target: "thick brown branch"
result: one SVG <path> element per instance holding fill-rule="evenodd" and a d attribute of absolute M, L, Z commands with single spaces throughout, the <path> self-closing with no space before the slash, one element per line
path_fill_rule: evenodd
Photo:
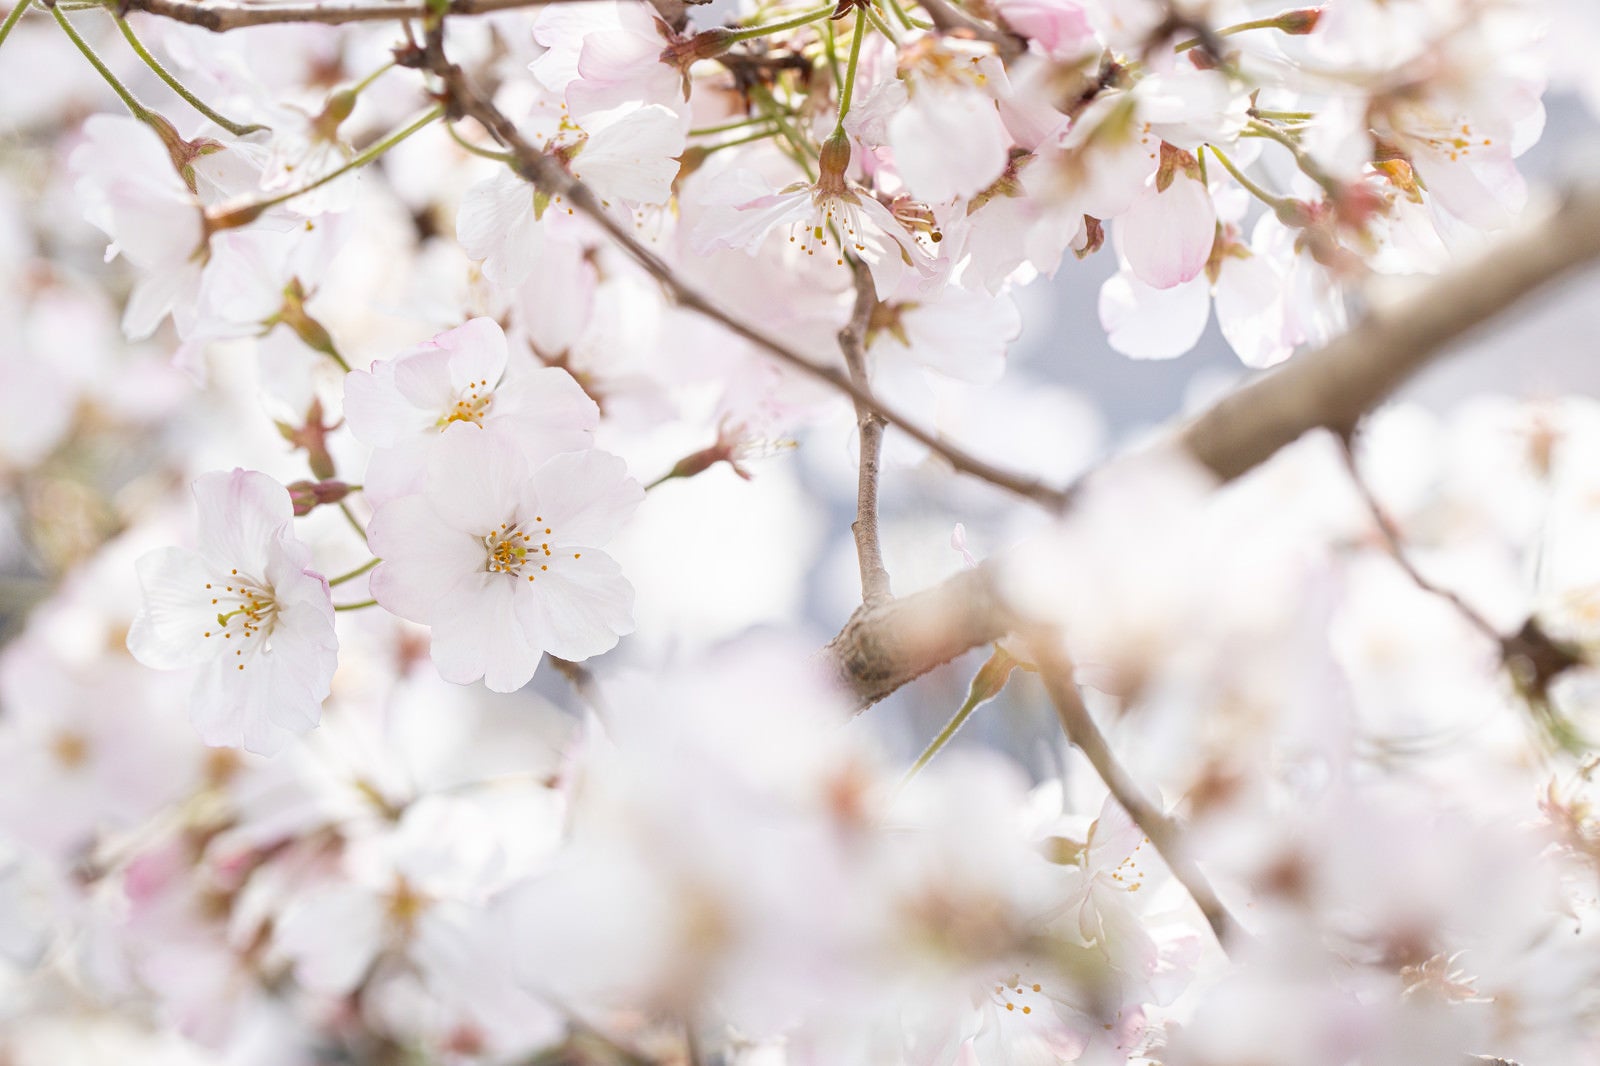
<path fill-rule="evenodd" d="M 427 2 L 382 2 L 363 3 L 340 0 L 306 3 L 230 3 L 205 0 L 120 0 L 120 10 L 140 11 L 201 27 L 214 32 L 224 32 L 258 25 L 301 22 L 335 25 L 358 22 L 425 18 L 431 13 Z M 471 15 L 546 5 L 558 0 L 448 0 L 444 12 L 455 15 Z"/>
<path fill-rule="evenodd" d="M 996 592 L 992 573 L 986 566 L 961 572 L 937 586 L 883 603 L 863 606 L 853 614 L 841 632 L 823 651 L 832 669 L 862 708 L 881 700 L 911 680 L 973 648 L 998 639 L 1008 631 L 1007 616 Z"/>
<path fill-rule="evenodd" d="M 861 578 L 863 605 L 873 605 L 891 598 L 890 579 L 882 557 L 879 533 L 878 494 L 881 450 L 885 427 L 882 417 L 869 405 L 855 401 L 859 437 L 857 513 L 852 526 Z M 865 391 L 869 386 L 865 361 L 866 334 L 876 301 L 872 277 L 866 265 L 858 260 L 850 260 L 857 298 L 850 321 L 839 333 L 838 339 L 851 380 Z"/>
<path fill-rule="evenodd" d="M 1043 635 L 1029 645 L 1066 736 L 1084 754 L 1116 800 L 1142 830 L 1174 876 L 1190 894 L 1225 949 L 1239 934 L 1238 926 L 1220 900 L 1204 874 L 1182 846 L 1180 826 L 1146 796 L 1116 756 L 1087 709 L 1074 682 L 1071 665 L 1054 650 L 1059 642 L 1051 635 Z"/>
<path fill-rule="evenodd" d="M 1373 312 L 1354 329 L 1319 350 L 1301 355 L 1222 400 L 1182 430 L 1181 444 L 1225 481 L 1242 475 L 1309 430 L 1321 427 L 1348 434 L 1360 419 L 1453 342 L 1574 267 L 1600 257 L 1600 184 L 1570 192 L 1556 211 L 1500 241 L 1489 254 L 1444 275 L 1390 307 Z"/>
<path fill-rule="evenodd" d="M 1233 393 L 1177 431 L 1178 443 L 1225 481 L 1241 476 L 1311 429 L 1325 427 L 1347 435 L 1360 418 L 1469 331 L 1575 267 L 1600 258 L 1600 188 L 1599 184 L 1572 191 L 1554 212 L 1502 240 L 1488 255 L 1430 282 L 1396 305 L 1373 313 L 1349 333 L 1318 350 L 1306 353 Z M 859 610 L 825 650 L 833 668 L 863 708 L 953 657 L 1006 635 L 1005 615 L 983 569 L 961 574 L 941 585 L 881 608 Z"/>
<path fill-rule="evenodd" d="M 1069 495 L 1040 481 L 997 468 L 917 425 L 835 367 L 822 364 L 725 309 L 708 296 L 683 281 L 674 270 L 613 217 L 592 191 L 522 136 L 511 121 L 465 77 L 461 69 L 445 59 L 435 43 L 415 62 L 434 72 L 442 81 L 451 113 L 474 117 L 512 153 L 514 170 L 541 191 L 589 217 L 679 305 L 704 315 L 783 363 L 832 386 L 941 456 L 955 469 L 1057 510 L 1065 507 Z"/>

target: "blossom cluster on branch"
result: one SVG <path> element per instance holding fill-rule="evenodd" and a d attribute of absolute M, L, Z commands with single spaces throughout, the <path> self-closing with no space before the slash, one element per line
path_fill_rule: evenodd
<path fill-rule="evenodd" d="M 1548 89 L 1600 105 L 1600 8 L 1569 0 L 840 0 L 836 1 L 533 0 L 16 0 L 0 19 L 0 624 L 0 1062 L 895 1066 L 1575 1063 L 1600 1056 L 1600 760 L 1600 403 L 1486 397 L 1446 414 L 1380 400 L 1458 329 L 1600 252 L 1594 192 L 1548 214 L 1516 162 L 1542 135 Z M 1245 373 L 1274 367 L 1251 419 L 1248 388 L 1165 440 L 1115 455 L 1103 408 L 1014 354 L 1040 296 L 1101 262 L 1097 330 L 1125 357 L 1170 360 L 1195 348 L 1212 319 Z M 1352 362 L 1341 336 L 1418 348 Z M 1416 330 L 1396 292 L 1438 297 Z M 1228 419 L 1236 456 L 1200 437 Z M 989 727 L 945 748 L 975 714 Z M 858 711 L 895 692 L 897 714 Z"/>

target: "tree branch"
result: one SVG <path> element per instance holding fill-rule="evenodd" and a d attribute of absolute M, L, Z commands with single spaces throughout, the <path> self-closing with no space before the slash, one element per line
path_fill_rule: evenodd
<path fill-rule="evenodd" d="M 861 577 L 863 605 L 873 605 L 891 599 L 890 579 L 882 557 L 879 533 L 878 494 L 881 449 L 885 426 L 884 420 L 872 407 L 858 400 L 855 404 L 859 434 L 859 463 L 856 519 L 852 525 Z M 856 293 L 851 320 L 837 335 L 851 381 L 865 391 L 869 386 L 865 363 L 865 337 L 876 299 L 871 272 L 864 263 L 852 258 L 850 262 Z"/>
<path fill-rule="evenodd" d="M 1144 833 L 1174 876 L 1187 889 L 1224 949 L 1236 940 L 1241 930 L 1217 896 L 1208 879 L 1182 846 L 1179 824 L 1149 800 L 1117 758 L 1083 702 L 1073 678 L 1072 666 L 1055 650 L 1060 641 L 1050 634 L 1042 634 L 1029 645 L 1066 736 L 1087 758 L 1112 795 Z"/>
<path fill-rule="evenodd" d="M 309 3 L 232 3 L 207 0 L 122 0 L 114 6 L 121 11 L 140 11 L 201 27 L 219 33 L 258 25 L 299 22 L 338 25 L 356 22 L 427 18 L 432 13 L 426 0 L 415 2 L 394 2 L 390 0 L 368 3 L 333 0 Z M 546 5 L 559 0 L 448 0 L 444 9 L 448 15 L 472 15 Z"/>
<path fill-rule="evenodd" d="M 1177 443 L 1225 482 L 1243 475 L 1312 428 L 1326 427 L 1346 436 L 1361 418 L 1446 350 L 1448 345 L 1573 268 L 1600 258 L 1600 183 L 1570 191 L 1554 211 L 1501 240 L 1487 255 L 1435 279 L 1391 307 L 1371 313 L 1355 329 L 1318 350 L 1301 355 L 1234 392 L 1175 432 Z M 862 707 L 869 706 L 913 679 L 964 652 L 1005 636 L 1008 617 L 986 565 L 888 605 L 859 609 L 823 651 L 832 669 Z"/>
<path fill-rule="evenodd" d="M 944 458 L 954 468 L 1054 510 L 1065 508 L 1069 494 L 1037 480 L 997 468 L 916 424 L 837 368 L 820 363 L 719 306 L 715 301 L 679 278 L 673 268 L 616 221 L 590 189 L 520 135 L 514 124 L 466 78 L 460 68 L 446 59 L 434 34 L 419 55 L 401 57 L 402 64 L 427 68 L 441 79 L 450 114 L 472 116 L 512 153 L 512 169 L 545 194 L 586 215 L 663 288 L 678 305 L 700 313 L 785 364 L 835 388 Z"/>

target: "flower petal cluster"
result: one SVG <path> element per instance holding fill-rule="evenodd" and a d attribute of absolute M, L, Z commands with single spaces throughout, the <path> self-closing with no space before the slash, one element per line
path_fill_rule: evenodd
<path fill-rule="evenodd" d="M 161 669 L 198 668 L 190 708 L 196 726 L 208 744 L 240 746 L 265 755 L 280 750 L 291 736 L 313 729 L 320 719 L 322 701 L 328 696 L 338 656 L 333 608 L 326 579 L 311 567 L 311 552 L 292 530 L 293 513 L 288 491 L 264 474 L 238 469 L 201 476 L 193 485 L 199 520 L 196 549 L 164 548 L 143 556 L 138 568 L 145 601 L 127 636 L 128 648 L 143 664 Z"/>

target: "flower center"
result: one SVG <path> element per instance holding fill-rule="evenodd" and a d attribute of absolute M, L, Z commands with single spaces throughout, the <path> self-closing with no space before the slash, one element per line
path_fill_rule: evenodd
<path fill-rule="evenodd" d="M 445 410 L 439 418 L 437 425 L 441 431 L 454 422 L 465 422 L 481 427 L 493 399 L 493 391 L 487 379 L 469 382 L 467 387 L 459 394 L 453 405 Z"/>
<path fill-rule="evenodd" d="M 553 555 L 551 542 L 552 529 L 544 526 L 542 516 L 536 516 L 527 529 L 520 528 L 522 523 L 501 524 L 498 530 L 491 532 L 483 537 L 486 554 L 486 572 L 521 576 L 525 573 L 529 582 L 534 581 L 538 573 L 548 571 L 549 567 L 545 560 Z"/>
<path fill-rule="evenodd" d="M 233 569 L 221 585 L 211 582 L 204 584 L 211 603 L 218 608 L 214 625 L 202 632 L 205 639 L 219 638 L 232 643 L 235 656 L 242 660 L 270 635 L 276 618 L 277 606 L 270 590 L 239 576 L 238 569 Z M 244 661 L 239 661 L 236 668 L 241 671 L 245 669 Z"/>

